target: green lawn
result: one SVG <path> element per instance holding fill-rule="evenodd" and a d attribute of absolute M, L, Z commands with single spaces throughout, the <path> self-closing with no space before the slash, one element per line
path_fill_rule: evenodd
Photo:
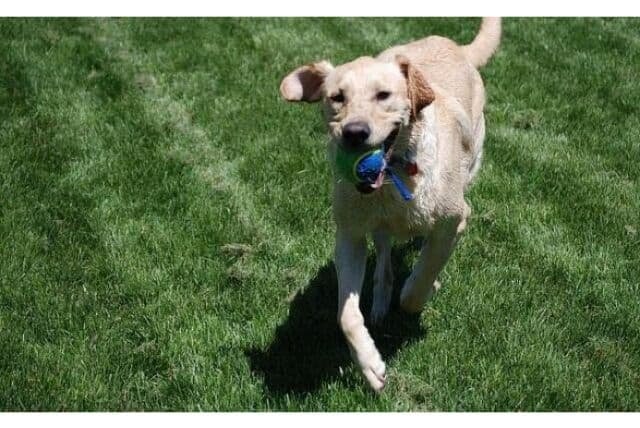
<path fill-rule="evenodd" d="M 428 34 L 442 34 L 464 43 L 473 39 L 479 19 L 441 19 L 0 19 L 0 410 L 631 410 L 640 411 L 640 31 L 639 19 L 506 19 L 501 50 L 483 71 L 488 93 L 485 164 L 468 198 L 475 214 L 442 277 L 444 289 L 418 318 L 407 318 L 395 310 L 375 335 L 388 363 L 390 382 L 382 396 L 371 394 L 351 362 L 336 321 L 336 282 L 332 263 L 333 231 L 330 204 L 331 173 L 325 157 L 326 138 L 318 107 L 289 105 L 279 99 L 278 82 L 291 68 L 323 57 L 338 63 Z M 415 243 L 398 243 L 394 255 L 398 288 L 416 256 Z"/>

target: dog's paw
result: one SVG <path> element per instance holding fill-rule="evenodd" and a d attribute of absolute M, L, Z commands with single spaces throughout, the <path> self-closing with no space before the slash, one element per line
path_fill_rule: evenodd
<path fill-rule="evenodd" d="M 370 364 L 366 364 L 362 367 L 362 371 L 370 386 L 376 393 L 380 393 L 384 388 L 386 384 L 386 368 L 385 364 L 379 356 L 377 359 Z"/>

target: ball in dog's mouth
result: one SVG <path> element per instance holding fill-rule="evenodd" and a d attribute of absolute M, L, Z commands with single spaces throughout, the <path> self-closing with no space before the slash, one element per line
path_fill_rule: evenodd
<path fill-rule="evenodd" d="M 357 190 L 361 193 L 368 194 L 382 187 L 385 181 L 387 174 L 386 170 L 391 157 L 395 140 L 399 132 L 399 126 L 393 129 L 382 142 L 376 145 L 377 148 L 362 148 L 356 149 L 340 144 L 337 147 L 335 162 L 336 172 L 343 178 L 353 183 Z"/>
<path fill-rule="evenodd" d="M 375 181 L 371 182 L 361 182 L 356 184 L 356 189 L 361 193 L 365 194 L 369 194 L 380 188 L 384 183 L 385 174 L 385 170 L 386 169 L 382 168 L 379 173 Z M 391 132 L 383 142 L 381 146 L 384 153 L 384 158 L 387 163 L 391 156 L 393 149 L 393 145 L 400 129 L 398 127 Z"/>

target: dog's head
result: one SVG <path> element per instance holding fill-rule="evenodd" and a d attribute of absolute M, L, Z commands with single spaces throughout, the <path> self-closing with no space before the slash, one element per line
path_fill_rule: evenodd
<path fill-rule="evenodd" d="M 348 63 L 335 67 L 325 61 L 302 66 L 294 70 L 284 78 L 280 86 L 280 91 L 285 100 L 313 102 L 322 100 L 330 134 L 335 143 L 349 149 L 378 148 L 392 143 L 401 126 L 409 124 L 419 111 L 434 100 L 434 94 L 420 71 L 404 56 L 397 56 L 393 62 L 383 61 L 369 57 L 362 57 Z"/>

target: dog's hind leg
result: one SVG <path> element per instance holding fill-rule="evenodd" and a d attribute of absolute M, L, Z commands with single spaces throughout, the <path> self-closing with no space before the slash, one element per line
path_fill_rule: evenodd
<path fill-rule="evenodd" d="M 416 313 L 421 311 L 424 305 L 440 287 L 437 276 L 446 263 L 454 248 L 458 237 L 464 228 L 464 218 L 458 219 L 448 219 L 437 226 L 428 236 L 423 245 L 419 259 L 409 277 L 405 282 L 400 297 L 400 307 L 408 313 Z"/>
<path fill-rule="evenodd" d="M 364 323 L 364 318 L 359 308 L 360 294 L 365 271 L 367 247 L 365 237 L 354 237 L 338 229 L 337 235 L 335 261 L 339 290 L 338 322 L 346 338 L 353 360 L 359 365 L 364 376 L 375 391 L 380 391 L 384 387 L 386 379 L 385 375 L 386 367 Z"/>
<path fill-rule="evenodd" d="M 383 231 L 375 231 L 373 236 L 376 252 L 376 265 L 374 277 L 373 300 L 370 317 L 372 323 L 377 324 L 381 322 L 387 314 L 390 306 L 393 288 L 393 274 L 391 260 L 391 239 L 388 233 Z"/>

